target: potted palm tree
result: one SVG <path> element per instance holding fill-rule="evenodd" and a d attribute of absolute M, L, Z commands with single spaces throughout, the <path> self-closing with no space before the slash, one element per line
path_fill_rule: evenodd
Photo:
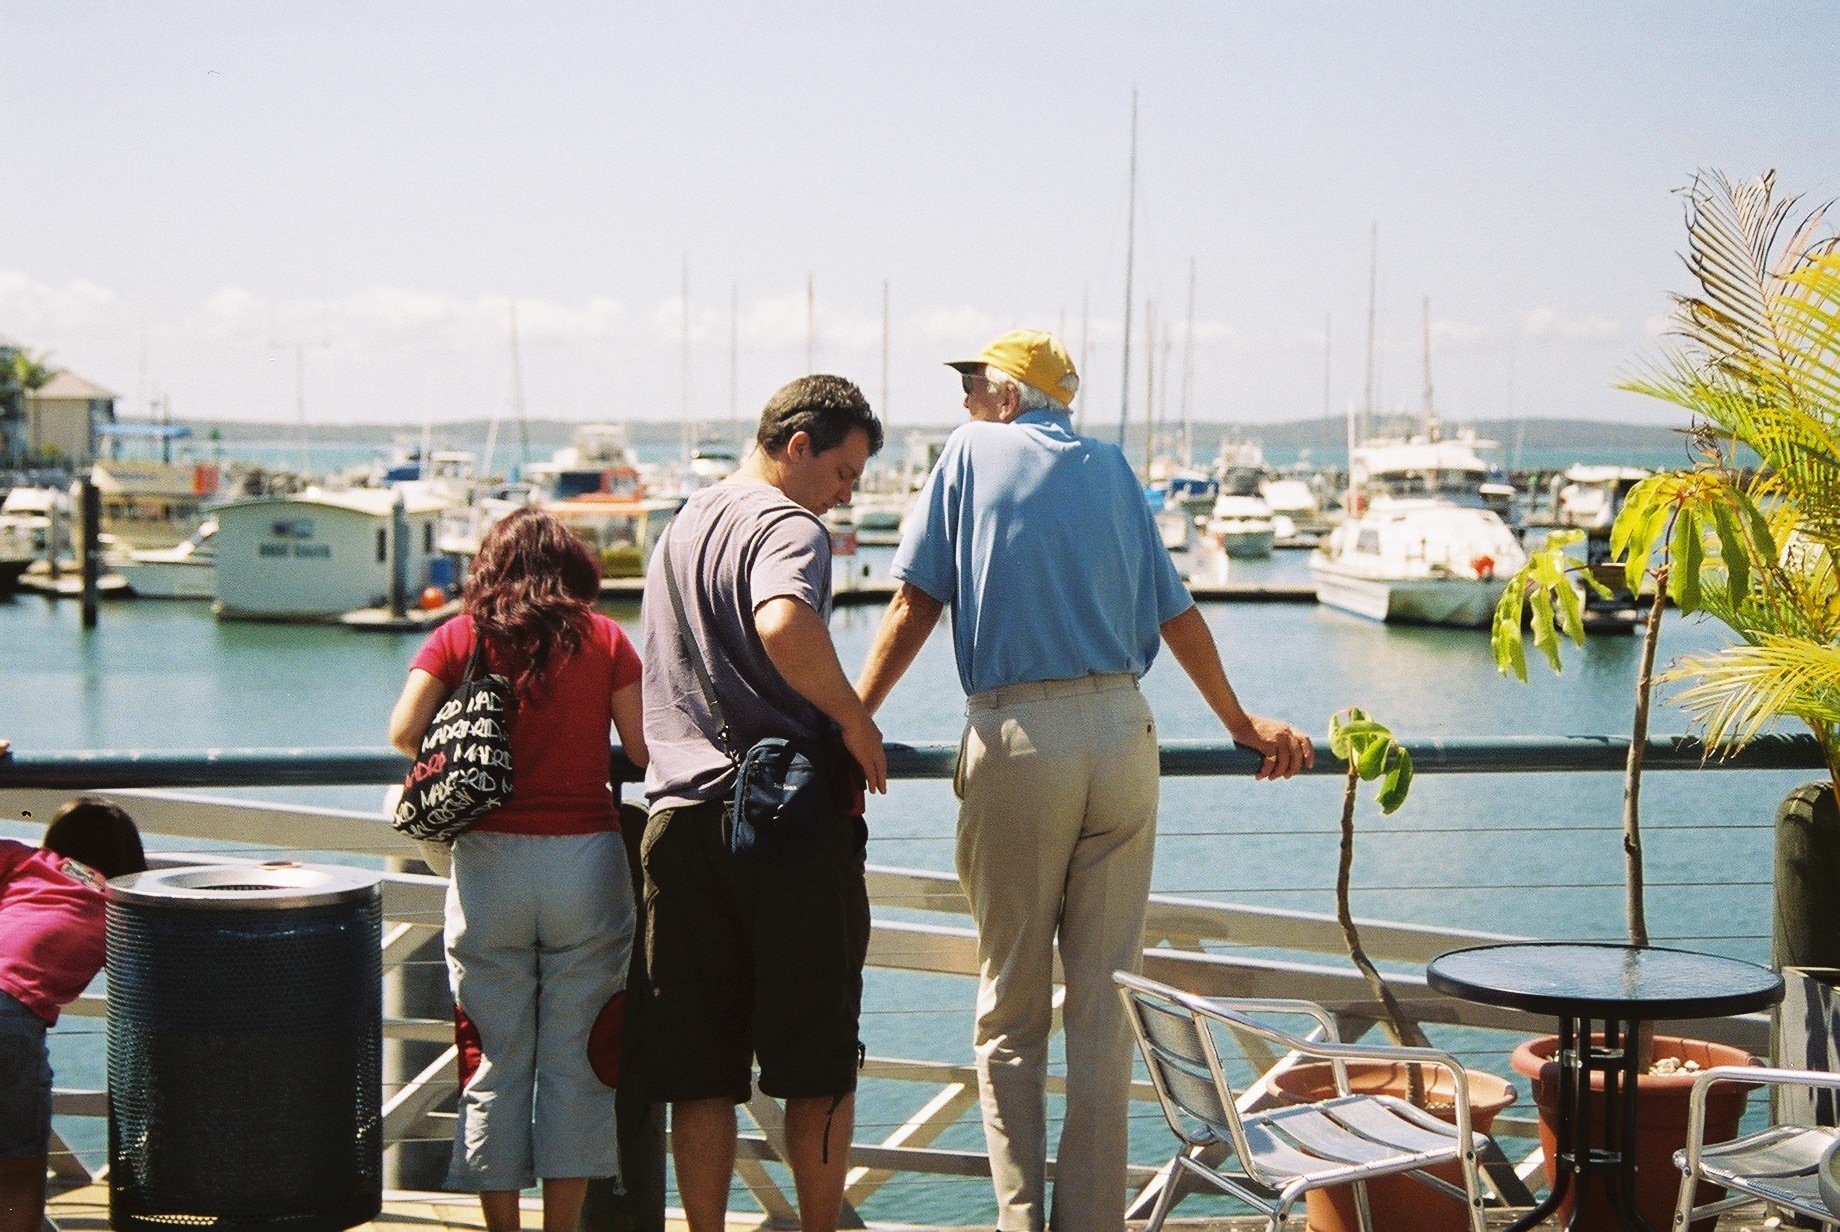
<path fill-rule="evenodd" d="M 1337 917 L 1350 956 L 1381 1009 L 1381 1026 L 1396 1045 L 1428 1047 L 1430 1043 L 1364 949 L 1352 910 L 1351 893 L 1358 788 L 1362 782 L 1379 782 L 1374 797 L 1384 816 L 1394 813 L 1406 801 L 1414 775 L 1411 755 L 1386 726 L 1354 707 L 1333 716 L 1329 733 L 1331 750 L 1346 766 L 1340 821 L 1341 837 L 1336 888 Z M 1366 1181 L 1374 1228 L 1395 1232 L 1448 1232 L 1469 1227 L 1465 1203 L 1434 1191 L 1403 1175 Z M 1448 1120 L 1452 1118 L 1453 1096 L 1447 1071 L 1411 1065 L 1373 1064 L 1346 1067 L 1351 1090 L 1395 1095 Z M 1310 1232 L 1356 1232 L 1360 1227 L 1352 1185 L 1314 1191 L 1305 1196 Z M 1516 1099 L 1515 1089 L 1505 1080 L 1482 1071 L 1466 1070 L 1472 1129 L 1488 1133 L 1496 1116 Z M 1328 1062 L 1294 1066 L 1273 1080 L 1277 1090 L 1302 1102 L 1315 1102 L 1336 1093 L 1334 1070 Z M 1460 1188 L 1460 1170 L 1454 1165 L 1439 1174 Z"/>
<path fill-rule="evenodd" d="M 1611 555 L 1624 566 L 1630 593 L 1647 597 L 1630 748 L 1625 768 L 1623 828 L 1627 933 L 1632 944 L 1647 944 L 1640 817 L 1641 772 L 1653 686 L 1659 679 L 1689 684 L 1678 697 L 1715 751 L 1740 745 L 1780 718 L 1802 718 L 1821 741 L 1831 772 L 1824 794 L 1831 809 L 1840 737 L 1840 589 L 1835 570 L 1840 532 L 1840 264 L 1832 238 L 1819 239 L 1819 210 L 1790 225 L 1795 201 L 1774 202 L 1772 176 L 1740 184 L 1710 173 L 1686 189 L 1690 267 L 1701 293 L 1678 297 L 1674 320 L 1681 345 L 1623 387 L 1673 402 L 1695 413 L 1693 466 L 1649 477 L 1631 491 L 1611 533 Z M 1494 619 L 1492 645 L 1499 670 L 1526 680 L 1523 623 L 1554 671 L 1561 670 L 1561 636 L 1583 643 L 1582 606 L 1574 581 L 1603 590 L 1567 553 L 1576 536 L 1551 537 L 1507 587 Z M 1638 1175 L 1656 1179 L 1655 1193 L 1637 1199 L 1651 1225 L 1666 1223 L 1673 1200 L 1672 1150 L 1683 1140 L 1689 1074 L 1654 1072 L 1638 1082 L 1646 1140 L 1639 1150 Z M 1702 613 L 1723 623 L 1737 639 L 1718 652 L 1684 660 L 1658 677 L 1654 668 L 1663 607 L 1670 599 L 1683 615 Z M 1702 1042 L 1644 1036 L 1639 1043 L 1654 1066 L 1743 1063 L 1748 1055 Z M 1546 1124 L 1554 1039 L 1523 1044 L 1512 1063 L 1532 1078 Z M 1730 1136 L 1742 1112 L 1744 1091 L 1733 1086 L 1723 1107 L 1708 1106 Z M 1744 448 L 1763 465 L 1741 466 Z"/>

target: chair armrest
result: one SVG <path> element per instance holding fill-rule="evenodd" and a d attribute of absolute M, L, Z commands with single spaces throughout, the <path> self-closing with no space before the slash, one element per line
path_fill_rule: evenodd
<path fill-rule="evenodd" d="M 1719 1083 L 1737 1083 L 1755 1086 L 1799 1086 L 1840 1090 L 1840 1073 L 1759 1066 L 1716 1066 L 1699 1073 L 1695 1078 L 1689 1101 L 1689 1113 L 1685 1151 L 1688 1169 L 1697 1174 L 1704 1145 L 1705 1109 L 1709 1090 Z"/>
<path fill-rule="evenodd" d="M 1705 1070 L 1696 1075 L 1690 1097 L 1690 1110 L 1702 1115 L 1708 1092 L 1712 1086 L 1721 1083 L 1738 1083 L 1756 1086 L 1798 1086 L 1840 1089 L 1840 1073 L 1759 1066 L 1717 1066 Z"/>
<path fill-rule="evenodd" d="M 1345 1063 L 1373 1062 L 1429 1066 L 1449 1072 L 1460 1126 L 1469 1127 L 1469 1093 L 1466 1070 L 1454 1055 L 1441 1049 L 1394 1045 L 1349 1043 L 1301 1038 L 1251 1020 L 1239 1011 L 1241 1006 L 1276 1005 L 1287 1007 L 1284 1011 L 1327 1017 L 1327 1012 L 1309 1002 L 1213 998 L 1182 994 L 1182 999 L 1192 1012 L 1235 1030 L 1248 1031 L 1298 1056 L 1332 1062 L 1338 1094 L 1348 1094 Z"/>
<path fill-rule="evenodd" d="M 1322 1040 L 1330 1044 L 1340 1044 L 1339 1031 L 1332 1015 L 1322 1005 L 1303 999 L 1206 997 L 1195 996 L 1195 1000 L 1239 1014 L 1291 1015 L 1304 1016 L 1314 1020 L 1322 1032 Z"/>

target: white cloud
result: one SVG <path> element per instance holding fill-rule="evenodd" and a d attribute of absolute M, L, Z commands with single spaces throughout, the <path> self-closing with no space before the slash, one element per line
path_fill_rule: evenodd
<path fill-rule="evenodd" d="M 1621 323 L 1607 318 L 1592 316 L 1573 318 L 1564 317 L 1555 309 L 1544 307 L 1529 312 L 1524 319 L 1523 332 L 1531 338 L 1572 343 L 1607 343 L 1622 340 L 1626 335 Z"/>
<path fill-rule="evenodd" d="M 1676 318 L 1671 314 L 1657 314 L 1645 319 L 1640 332 L 1644 338 L 1652 341 L 1662 339 L 1673 333 L 1677 327 Z"/>
<path fill-rule="evenodd" d="M 1448 348 L 1463 349 L 1480 345 L 1488 339 L 1488 331 L 1482 326 L 1445 320 L 1433 320 L 1429 328 L 1433 347 L 1437 349 Z"/>

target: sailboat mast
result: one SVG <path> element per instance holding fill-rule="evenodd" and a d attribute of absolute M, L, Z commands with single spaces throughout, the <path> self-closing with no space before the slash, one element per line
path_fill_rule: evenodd
<path fill-rule="evenodd" d="M 304 346 L 297 342 L 295 346 L 295 378 L 296 410 L 301 433 L 302 459 L 302 472 L 303 479 L 311 474 L 310 447 L 307 418 L 304 397 Z"/>
<path fill-rule="evenodd" d="M 520 474 L 527 461 L 528 433 L 521 375 L 521 362 L 516 307 L 514 300 L 510 305 L 510 343 L 512 378 L 512 409 L 519 428 L 519 460 Z"/>
<path fill-rule="evenodd" d="M 732 444 L 737 441 L 739 424 L 738 403 L 738 283 L 731 279 L 731 307 L 729 372 L 730 382 L 730 419 L 727 440 Z"/>
<path fill-rule="evenodd" d="M 1190 443 L 1190 399 L 1193 371 L 1194 318 L 1196 279 L 1196 260 L 1191 254 L 1184 346 L 1183 370 L 1180 403 L 1180 432 L 1182 444 L 1182 460 L 1185 465 L 1192 463 Z"/>
<path fill-rule="evenodd" d="M 1365 390 L 1362 405 L 1362 419 L 1360 430 L 1362 435 L 1370 434 L 1374 399 L 1374 367 L 1377 301 L 1377 222 L 1373 222 L 1370 232 L 1370 272 L 1367 329 Z"/>
<path fill-rule="evenodd" d="M 1080 350 L 1078 374 L 1083 385 L 1088 376 L 1090 283 L 1083 290 Z M 1083 417 L 1083 409 L 1088 400 L 1083 398 L 1075 412 L 1075 432 L 1080 431 Z"/>
<path fill-rule="evenodd" d="M 1325 419 L 1332 417 L 1331 382 L 1332 327 L 1332 314 L 1325 314 L 1325 354 L 1323 372 L 1323 414 Z"/>
<path fill-rule="evenodd" d="M 690 347 L 690 327 L 687 252 L 682 257 L 680 269 L 680 350 L 681 426 L 680 430 L 683 460 L 687 465 L 693 456 L 696 431 L 692 415 Z"/>
<path fill-rule="evenodd" d="M 807 291 L 807 328 L 806 371 L 808 375 L 815 371 L 815 291 L 813 274 L 808 270 Z"/>
<path fill-rule="evenodd" d="M 889 439 L 890 410 L 889 403 L 889 366 L 890 332 L 889 306 L 890 302 L 889 281 L 885 277 L 882 281 L 882 333 L 880 402 L 884 439 Z"/>
<path fill-rule="evenodd" d="M 1440 433 L 1433 400 L 1433 390 L 1431 370 L 1431 345 L 1429 327 L 1429 301 L 1427 295 L 1422 302 L 1422 345 L 1424 378 L 1423 399 L 1423 411 L 1427 435 L 1434 440 L 1438 439 Z"/>
<path fill-rule="evenodd" d="M 1146 302 L 1145 328 L 1146 342 L 1146 434 L 1144 456 L 1144 478 L 1149 478 L 1153 452 L 1156 442 L 1156 354 L 1157 332 L 1154 300 Z"/>
<path fill-rule="evenodd" d="M 1132 95 L 1127 217 L 1127 260 L 1125 276 L 1125 307 L 1122 350 L 1121 404 L 1118 438 L 1119 449 L 1124 449 L 1128 419 L 1130 379 L 1130 351 L 1133 295 L 1134 225 L 1137 160 L 1137 92 L 1134 87 Z"/>

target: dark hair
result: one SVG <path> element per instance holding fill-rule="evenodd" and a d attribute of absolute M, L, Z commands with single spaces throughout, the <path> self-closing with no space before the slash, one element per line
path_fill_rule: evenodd
<path fill-rule="evenodd" d="M 814 453 L 823 453 L 843 443 L 853 429 L 863 429 L 868 436 L 871 456 L 880 451 L 883 443 L 883 428 L 859 387 L 841 376 L 816 374 L 798 378 L 781 387 L 769 400 L 761 412 L 756 439 L 762 450 L 770 454 L 780 452 L 797 432 L 806 431 L 812 442 Z"/>
<path fill-rule="evenodd" d="M 483 538 L 465 584 L 463 610 L 471 615 L 481 636 L 517 666 L 512 680 L 515 691 L 522 697 L 540 696 L 555 665 L 578 652 L 600 588 L 600 565 L 584 543 L 552 514 L 531 505 L 513 511 L 494 524 Z"/>
<path fill-rule="evenodd" d="M 126 812 L 112 802 L 92 797 L 76 797 L 60 807 L 47 829 L 41 844 L 44 849 L 86 865 L 108 878 L 146 871 L 148 866 L 137 827 Z"/>

